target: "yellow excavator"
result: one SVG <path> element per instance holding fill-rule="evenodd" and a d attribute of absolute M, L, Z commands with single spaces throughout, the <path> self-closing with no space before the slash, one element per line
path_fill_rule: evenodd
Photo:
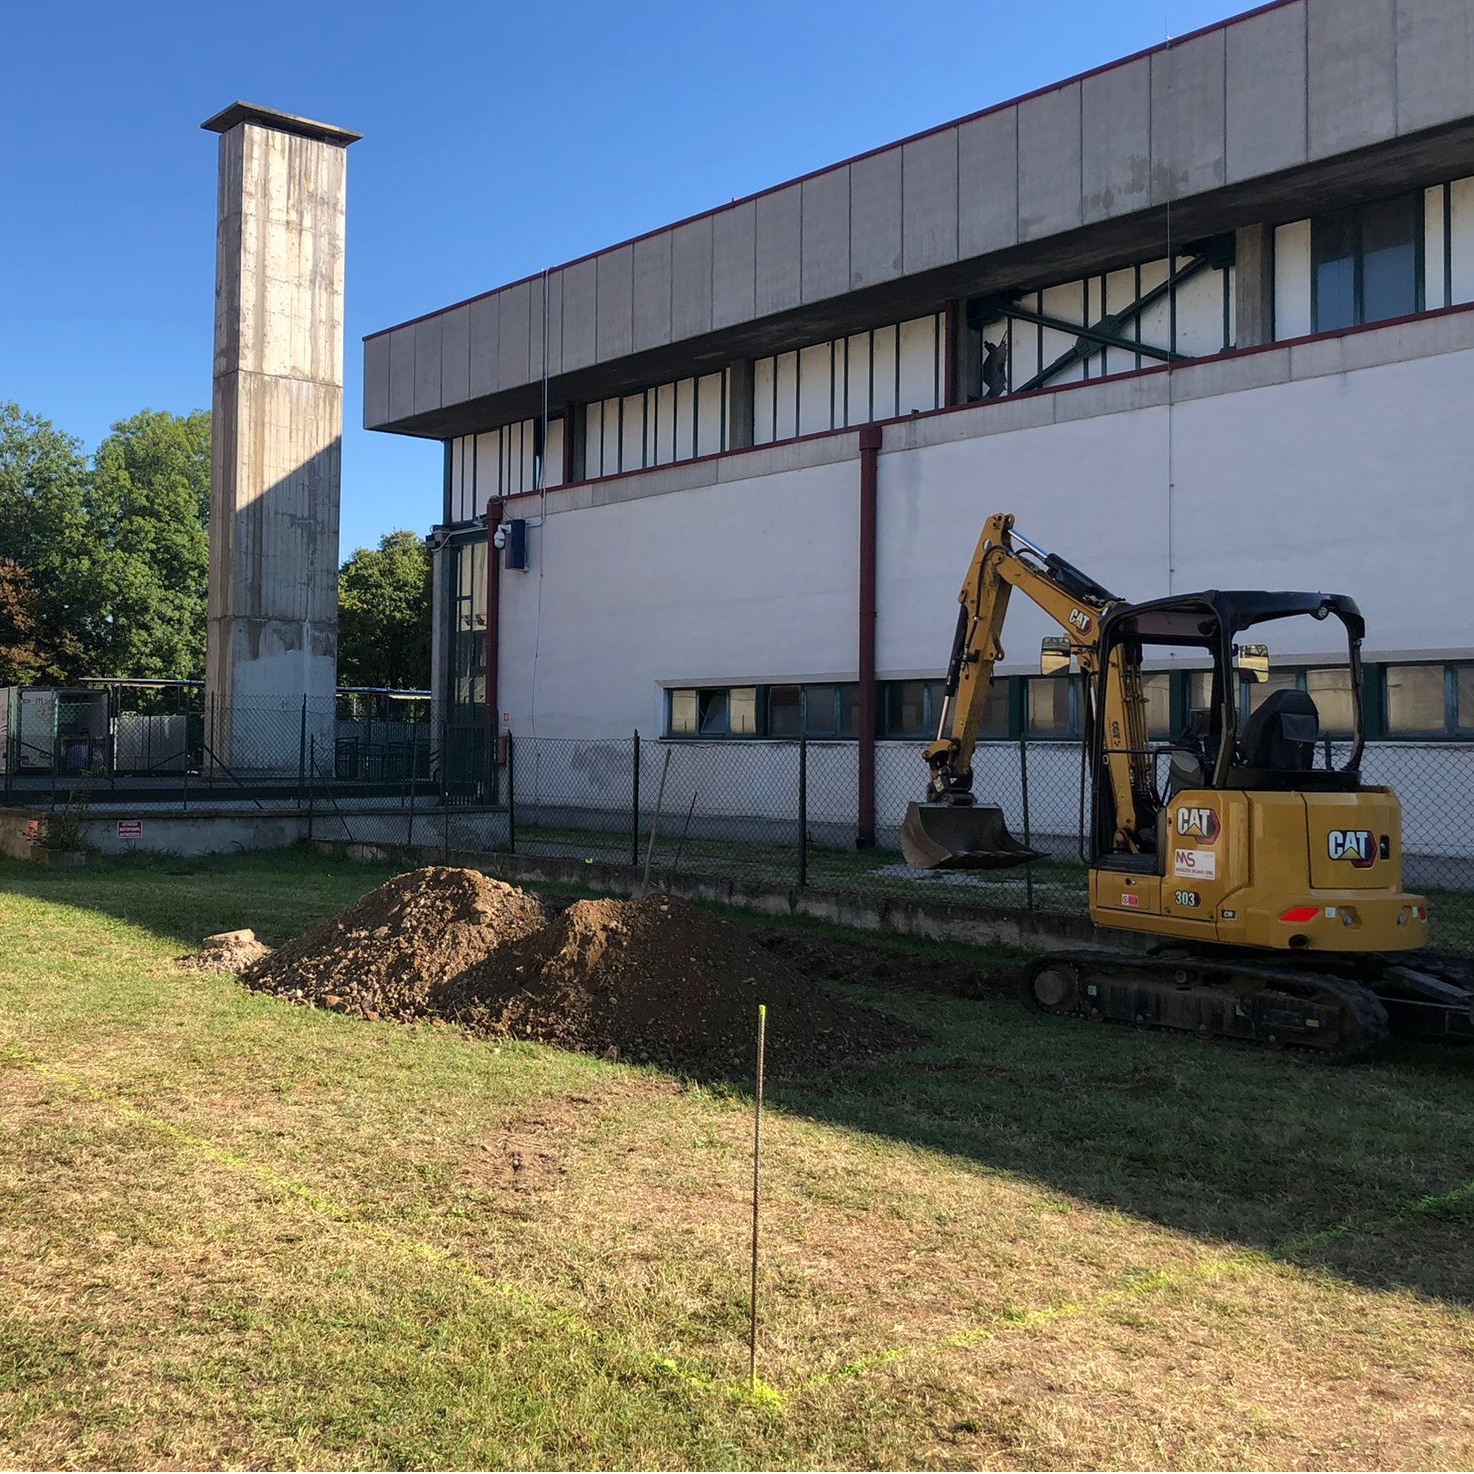
<path fill-rule="evenodd" d="M 900 836 L 906 861 L 917 868 L 995 869 L 1043 858 L 1009 834 L 1001 809 L 975 802 L 973 760 L 1011 592 L 1016 589 L 1044 610 L 1064 633 L 1045 641 L 1040 667 L 1047 676 L 1077 665 L 1087 690 L 1084 758 L 1089 804 L 1082 844 L 1092 922 L 1136 942 L 1043 955 L 1024 970 L 1023 1000 L 1040 1013 L 1189 1030 L 1201 1035 L 1307 1048 L 1341 1061 L 1375 1052 L 1391 1032 L 1452 1040 L 1474 1040 L 1474 964 L 1428 953 L 1429 901 L 1403 890 L 1399 800 L 1391 789 L 1362 783 L 1361 645 L 1365 624 L 1354 600 L 1339 594 L 1214 590 L 1130 604 L 1018 533 L 1010 513 L 986 521 L 963 586 L 937 739 L 924 750 L 928 773 L 925 801 L 909 805 Z M 1347 642 L 1354 731 L 1345 763 L 1334 767 L 1312 697 L 1295 689 L 1274 691 L 1241 723 L 1239 687 L 1268 677 L 1267 647 L 1243 639 L 1263 624 L 1301 618 L 1339 621 Z M 1171 742 L 1151 742 L 1142 663 L 1150 659 L 1211 667 L 1211 697 Z"/>

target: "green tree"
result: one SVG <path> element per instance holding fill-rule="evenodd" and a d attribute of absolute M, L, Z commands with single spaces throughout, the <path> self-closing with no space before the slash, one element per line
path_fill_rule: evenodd
<path fill-rule="evenodd" d="M 400 530 L 381 536 L 377 550 L 357 548 L 340 568 L 338 678 L 343 685 L 422 689 L 430 684 L 431 650 L 431 594 L 429 553 L 413 532 Z"/>
<path fill-rule="evenodd" d="M 35 684 L 43 673 L 42 658 L 37 644 L 38 626 L 38 601 L 25 569 L 16 561 L 0 558 L 0 687 L 13 684 Z"/>
<path fill-rule="evenodd" d="M 197 677 L 203 673 L 207 625 L 208 523 L 210 484 L 210 416 L 201 410 L 182 417 L 165 412 L 146 410 L 116 424 L 96 452 L 88 500 L 89 528 L 98 545 L 95 596 L 102 616 L 94 646 L 100 674 L 163 678 Z"/>
<path fill-rule="evenodd" d="M 0 662 L 0 684 L 22 681 L 63 682 L 82 674 L 102 618 L 96 600 L 95 564 L 98 550 L 88 534 L 88 465 L 79 441 L 63 433 L 45 418 L 23 412 L 15 402 L 0 402 L 0 555 L 20 571 L 8 575 L 12 622 Z"/>

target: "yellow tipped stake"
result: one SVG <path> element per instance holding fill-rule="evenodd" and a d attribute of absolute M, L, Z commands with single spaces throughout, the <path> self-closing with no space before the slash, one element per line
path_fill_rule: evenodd
<path fill-rule="evenodd" d="M 756 1365 L 758 1306 L 757 1292 L 759 1243 L 760 1161 L 762 1109 L 764 1084 L 766 1020 L 766 1005 L 760 1003 L 758 1010 L 756 1065 L 756 1082 L 754 1106 L 752 1213 L 750 1296 L 749 1390 L 756 1398 L 758 1387 Z"/>

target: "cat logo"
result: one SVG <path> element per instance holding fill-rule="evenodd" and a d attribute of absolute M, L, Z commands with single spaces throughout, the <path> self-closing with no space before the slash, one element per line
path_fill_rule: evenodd
<path fill-rule="evenodd" d="M 1183 806 L 1176 810 L 1176 831 L 1179 836 L 1197 838 L 1209 843 L 1215 840 L 1219 832 L 1219 821 L 1215 810 L 1208 807 L 1197 807 Z"/>
<path fill-rule="evenodd" d="M 1371 832 L 1363 830 L 1330 830 L 1328 837 L 1328 854 L 1332 861 L 1348 860 L 1355 868 L 1370 868 L 1374 863 L 1377 852 L 1376 839 Z"/>
<path fill-rule="evenodd" d="M 1089 635 L 1092 627 L 1092 621 L 1089 615 L 1078 608 L 1072 608 L 1069 618 L 1069 624 L 1083 634 Z"/>

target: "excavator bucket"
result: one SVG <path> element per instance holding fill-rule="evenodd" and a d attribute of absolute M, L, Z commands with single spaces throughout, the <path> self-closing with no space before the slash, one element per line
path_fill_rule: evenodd
<path fill-rule="evenodd" d="M 908 864 L 919 869 L 1002 869 L 1020 865 L 1042 858 L 1043 854 L 1020 843 L 1010 834 L 1000 807 L 910 803 L 901 828 L 901 849 Z"/>

